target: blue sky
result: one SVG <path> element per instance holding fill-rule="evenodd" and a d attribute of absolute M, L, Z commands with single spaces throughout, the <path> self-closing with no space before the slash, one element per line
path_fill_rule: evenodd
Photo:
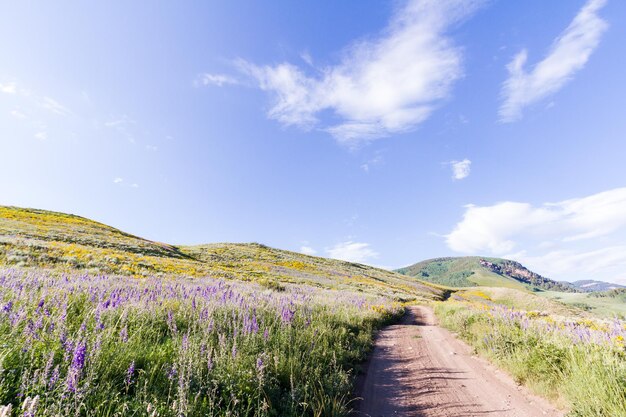
<path fill-rule="evenodd" d="M 468 254 L 512 257 L 548 276 L 567 280 L 593 278 L 626 283 L 626 116 L 625 2 L 615 1 L 415 1 L 309 2 L 192 2 L 160 3 L 112 1 L 98 4 L 11 2 L 0 7 L 0 179 L 0 203 L 70 212 L 92 218 L 150 239 L 180 244 L 257 241 L 276 247 L 395 268 L 430 257 Z"/>

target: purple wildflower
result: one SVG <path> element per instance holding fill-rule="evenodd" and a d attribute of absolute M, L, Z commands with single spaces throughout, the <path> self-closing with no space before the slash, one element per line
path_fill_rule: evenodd
<path fill-rule="evenodd" d="M 13 305 L 13 303 L 14 302 L 10 301 L 3 306 L 2 311 L 5 313 L 10 313 L 12 309 Z"/>
<path fill-rule="evenodd" d="M 285 307 L 282 308 L 281 316 L 282 322 L 285 324 L 291 324 L 293 320 L 295 315 L 295 311 Z"/>
<path fill-rule="evenodd" d="M 167 371 L 166 375 L 169 380 L 173 380 L 176 376 L 177 375 L 177 371 L 174 365 L 172 365 L 170 369 Z"/>
<path fill-rule="evenodd" d="M 119 335 L 119 336 L 122 342 L 125 343 L 128 341 L 128 335 L 127 326 L 125 326 L 120 330 Z"/>
<path fill-rule="evenodd" d="M 54 388 L 54 387 L 59 379 L 60 375 L 60 372 L 58 364 L 54 369 L 53 368 L 52 374 L 48 382 L 48 388 L 50 389 Z"/>
<path fill-rule="evenodd" d="M 69 392 L 76 392 L 77 388 L 77 384 L 81 374 L 83 368 L 85 364 L 86 348 L 86 344 L 83 342 L 78 342 L 74 348 L 72 360 L 68 374 L 67 383 L 67 388 Z"/>
<path fill-rule="evenodd" d="M 130 385 L 132 381 L 132 378 L 134 374 L 135 370 L 135 363 L 136 362 L 132 361 L 127 370 L 126 374 L 125 383 L 126 385 Z"/>

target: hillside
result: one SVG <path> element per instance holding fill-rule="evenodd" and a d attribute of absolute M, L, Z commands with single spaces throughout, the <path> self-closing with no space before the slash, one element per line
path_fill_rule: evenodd
<path fill-rule="evenodd" d="M 41 210 L 0 206 L 0 265 L 6 266 L 46 268 L 55 271 L 69 272 L 77 270 L 95 274 L 111 274 L 131 276 L 164 276 L 183 275 L 195 277 L 207 276 L 218 278 L 257 282 L 276 288 L 288 283 L 302 283 L 324 288 L 349 289 L 390 296 L 401 299 L 436 298 L 440 296 L 441 290 L 397 273 L 354 263 L 310 256 L 253 243 L 223 243 L 194 246 L 175 246 L 147 240 L 124 232 L 109 226 L 78 216 Z"/>
<path fill-rule="evenodd" d="M 578 290 L 570 284 L 551 280 L 529 270 L 519 263 L 511 260 L 496 258 L 472 257 L 447 257 L 427 260 L 397 270 L 399 273 L 441 285 L 453 287 L 466 287 L 479 286 L 502 287 L 517 289 L 530 289 L 530 288 L 568 292 L 577 292 Z"/>

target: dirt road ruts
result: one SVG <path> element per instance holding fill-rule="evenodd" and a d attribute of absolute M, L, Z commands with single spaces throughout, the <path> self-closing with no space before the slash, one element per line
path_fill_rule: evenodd
<path fill-rule="evenodd" d="M 471 353 L 470 348 L 446 330 L 436 325 L 432 311 L 427 306 L 410 307 L 400 324 L 389 326 L 379 333 L 365 373 L 357 384 L 358 394 L 362 399 L 356 405 L 355 416 L 388 417 L 441 417 L 445 416 L 462 417 L 523 417 L 560 416 L 564 414 L 544 400 L 531 394 L 525 389 L 519 386 L 507 375 Z"/>

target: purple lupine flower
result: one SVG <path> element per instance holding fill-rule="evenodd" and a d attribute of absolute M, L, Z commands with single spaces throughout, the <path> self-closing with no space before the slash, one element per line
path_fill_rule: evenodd
<path fill-rule="evenodd" d="M 168 327 L 173 334 L 177 334 L 177 328 L 175 319 L 173 314 L 172 311 L 168 311 L 167 318 L 167 323 Z"/>
<path fill-rule="evenodd" d="M 132 378 L 134 374 L 135 370 L 135 363 L 136 362 L 132 361 L 127 370 L 126 374 L 125 383 L 126 385 L 130 385 L 132 381 Z"/>
<path fill-rule="evenodd" d="M 281 315 L 281 319 L 284 324 L 291 324 L 293 320 L 295 315 L 295 311 L 290 309 L 286 307 L 283 307 L 282 310 Z"/>
<path fill-rule="evenodd" d="M 10 301 L 3 306 L 2 311 L 2 312 L 6 313 L 10 313 L 12 309 L 13 305 L 13 303 L 14 302 Z"/>
<path fill-rule="evenodd" d="M 59 365 L 57 365 L 53 370 L 49 380 L 48 383 L 48 388 L 50 389 L 54 388 L 56 384 L 59 379 L 60 375 Z"/>
<path fill-rule="evenodd" d="M 23 414 L 21 415 L 24 417 L 34 417 L 36 414 L 39 403 L 39 395 L 34 396 L 36 397 L 30 398 L 32 397 L 27 397 L 24 401 L 22 405 Z"/>
<path fill-rule="evenodd" d="M 82 342 L 78 342 L 75 347 L 73 353 L 72 361 L 68 373 L 67 384 L 67 388 L 69 392 L 76 392 L 77 388 L 77 384 L 81 374 L 83 368 L 85 364 L 86 348 L 86 343 Z"/>
<path fill-rule="evenodd" d="M 40 380 L 42 384 L 45 384 L 47 380 L 48 376 L 53 364 L 54 364 L 54 352 L 52 352 L 49 356 L 49 357 L 43 370 L 40 377 L 41 378 Z"/>
<path fill-rule="evenodd" d="M 255 313 L 252 318 L 251 329 L 254 334 L 258 333 L 259 327 L 257 320 L 256 313 Z"/>
<path fill-rule="evenodd" d="M 122 342 L 125 343 L 128 341 L 128 335 L 127 326 L 125 326 L 120 330 L 119 335 L 119 336 Z"/>
<path fill-rule="evenodd" d="M 176 377 L 177 373 L 177 371 L 174 365 L 173 364 L 169 370 L 168 370 L 166 374 L 167 378 L 171 381 L 172 380 Z"/>
<path fill-rule="evenodd" d="M 187 351 L 189 347 L 189 343 L 188 338 L 189 333 L 187 333 L 183 335 L 182 342 L 182 347 L 183 351 Z"/>

